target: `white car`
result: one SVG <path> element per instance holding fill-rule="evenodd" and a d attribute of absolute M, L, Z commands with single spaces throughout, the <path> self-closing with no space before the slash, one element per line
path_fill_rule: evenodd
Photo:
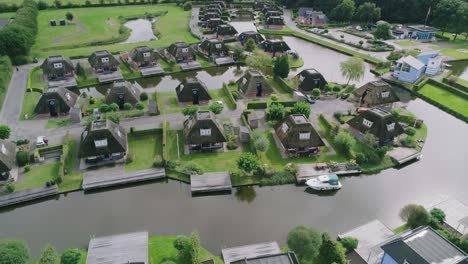
<path fill-rule="evenodd" d="M 48 139 L 44 136 L 38 136 L 36 140 L 35 146 L 38 148 L 47 146 L 48 144 Z"/>
<path fill-rule="evenodd" d="M 224 103 L 223 102 L 218 100 L 219 101 L 217 101 L 214 103 L 224 108 Z"/>

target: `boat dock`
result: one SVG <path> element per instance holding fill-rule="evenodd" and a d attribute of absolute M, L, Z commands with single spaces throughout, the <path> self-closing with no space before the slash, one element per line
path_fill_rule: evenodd
<path fill-rule="evenodd" d="M 356 167 L 351 168 L 347 164 L 343 163 L 338 164 L 332 168 L 327 165 L 328 164 L 322 163 L 315 163 L 313 164 L 298 164 L 297 167 L 296 182 L 299 184 L 303 184 L 309 179 L 317 177 L 321 175 L 327 175 L 332 173 L 340 176 L 360 174 L 361 170 Z"/>
<path fill-rule="evenodd" d="M 254 258 L 261 256 L 280 254 L 281 252 L 280 248 L 276 242 L 264 242 L 266 243 L 261 243 L 236 247 L 222 249 L 222 255 L 225 264 L 229 264 L 240 260 Z"/>
<path fill-rule="evenodd" d="M 166 178 L 166 173 L 164 168 L 154 168 L 128 173 L 123 172 L 116 173 L 112 173 L 106 174 L 103 170 L 91 171 L 84 175 L 83 182 L 82 186 L 85 191 L 93 189 L 104 188 L 119 185 L 132 183 L 152 180 Z"/>
<path fill-rule="evenodd" d="M 57 185 L 54 185 L 50 187 L 45 187 L 30 189 L 0 196 L 0 207 L 4 207 L 33 200 L 46 197 L 52 196 L 58 194 L 58 189 Z"/>
<path fill-rule="evenodd" d="M 207 173 L 200 175 L 191 175 L 191 192 L 194 193 L 219 192 L 226 191 L 231 191 L 232 187 L 230 176 L 228 172 L 216 172 L 212 173 Z"/>
<path fill-rule="evenodd" d="M 399 165 L 400 165 L 413 160 L 418 159 L 422 156 L 421 152 L 415 149 L 411 148 L 399 147 L 397 147 L 388 152 L 388 155 Z"/>

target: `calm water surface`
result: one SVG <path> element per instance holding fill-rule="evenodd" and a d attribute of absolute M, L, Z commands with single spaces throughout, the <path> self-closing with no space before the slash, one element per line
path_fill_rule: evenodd
<path fill-rule="evenodd" d="M 154 35 L 152 28 L 152 21 L 151 21 L 147 19 L 137 19 L 135 20 L 131 20 L 125 23 L 124 26 L 132 30 L 131 31 L 129 38 L 123 42 L 121 43 L 133 43 L 154 40 L 158 38 Z"/>
<path fill-rule="evenodd" d="M 450 62 L 448 63 L 452 66 L 448 69 L 452 70 L 453 74 L 467 81 L 468 81 L 468 61 L 459 61 L 455 62 Z"/>

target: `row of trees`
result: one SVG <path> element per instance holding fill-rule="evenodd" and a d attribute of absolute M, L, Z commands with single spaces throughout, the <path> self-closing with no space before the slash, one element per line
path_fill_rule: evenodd
<path fill-rule="evenodd" d="M 377 21 L 381 16 L 381 8 L 377 7 L 376 3 L 366 2 L 362 4 L 356 9 L 356 3 L 352 0 L 344 0 L 331 10 L 330 14 L 331 18 L 337 21 L 344 22 L 349 22 L 352 18 L 363 23 L 371 23 Z"/>
<path fill-rule="evenodd" d="M 37 3 L 33 0 L 25 0 L 22 7 L 16 12 L 15 20 L 3 28 L 0 32 L 0 55 L 8 55 L 14 64 L 22 64 L 27 63 L 27 57 L 33 44 L 34 44 L 36 35 L 38 30 L 37 18 L 38 12 L 38 8 Z"/>
<path fill-rule="evenodd" d="M 24 241 L 14 240 L 6 240 L 0 242 L 0 264 L 24 264 L 28 263 L 30 258 L 29 249 L 27 245 Z M 49 245 L 47 245 L 43 250 L 38 262 L 38 264 L 76 264 L 80 263 L 81 257 L 81 251 L 75 248 L 70 248 L 64 251 L 60 257 L 55 248 Z"/>
<path fill-rule="evenodd" d="M 455 33 L 455 40 L 459 34 L 464 34 L 466 40 L 468 37 L 468 2 L 461 0 L 442 0 L 435 6 L 433 24 L 441 29 L 443 32 L 447 31 Z"/>

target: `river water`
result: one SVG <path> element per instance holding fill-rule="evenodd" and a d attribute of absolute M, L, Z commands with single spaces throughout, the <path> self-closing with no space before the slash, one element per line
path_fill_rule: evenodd
<path fill-rule="evenodd" d="M 131 20 L 125 23 L 124 26 L 132 30 L 131 31 L 129 38 L 121 43 L 133 43 L 154 40 L 158 39 L 157 38 L 154 34 L 152 29 L 152 25 L 153 21 L 146 19 L 141 19 Z"/>

